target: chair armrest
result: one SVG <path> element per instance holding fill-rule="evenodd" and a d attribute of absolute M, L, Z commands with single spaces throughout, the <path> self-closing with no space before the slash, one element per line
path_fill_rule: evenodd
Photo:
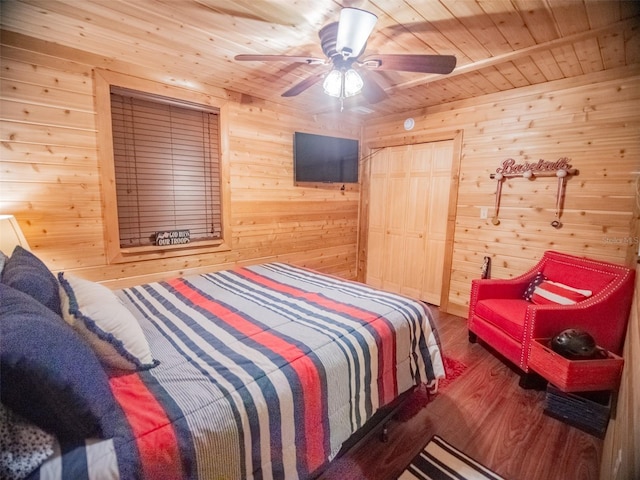
<path fill-rule="evenodd" d="M 523 295 L 531 280 L 531 279 L 520 279 L 476 279 L 472 280 L 472 298 L 477 301 L 489 298 L 522 298 Z"/>
<path fill-rule="evenodd" d="M 585 330 L 594 337 L 598 345 L 617 354 L 621 353 L 623 341 L 629 315 L 631 289 L 626 285 L 609 292 L 602 292 L 574 305 L 528 305 L 524 326 L 524 349 L 528 352 L 529 347 L 528 343 L 534 338 L 549 338 L 568 328 L 576 328 Z"/>

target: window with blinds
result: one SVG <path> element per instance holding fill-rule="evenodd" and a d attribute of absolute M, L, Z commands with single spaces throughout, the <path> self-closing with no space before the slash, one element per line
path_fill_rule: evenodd
<path fill-rule="evenodd" d="M 121 248 L 155 245 L 157 232 L 179 231 L 189 230 L 190 243 L 202 240 L 216 240 L 222 237 L 222 211 L 220 185 L 219 114 L 217 109 L 123 88 L 111 86 L 111 111 L 118 219 Z"/>

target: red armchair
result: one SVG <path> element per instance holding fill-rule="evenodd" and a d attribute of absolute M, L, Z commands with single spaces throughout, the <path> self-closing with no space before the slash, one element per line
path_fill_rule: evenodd
<path fill-rule="evenodd" d="M 576 328 L 585 330 L 593 336 L 599 346 L 617 354 L 621 354 L 633 295 L 635 270 L 618 265 L 551 251 L 547 251 L 536 265 L 523 275 L 510 279 L 477 279 L 472 281 L 468 322 L 469 340 L 474 343 L 478 337 L 528 375 L 531 345 L 534 338 L 551 338 L 566 328 Z M 540 271 L 547 280 L 561 283 L 578 289 L 591 291 L 591 295 L 571 305 L 550 304 L 537 304 L 524 298 L 525 293 Z M 527 386 L 527 376 L 523 375 L 521 386 Z"/>

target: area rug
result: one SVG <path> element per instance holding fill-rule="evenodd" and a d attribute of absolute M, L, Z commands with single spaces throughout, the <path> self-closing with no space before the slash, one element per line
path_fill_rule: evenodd
<path fill-rule="evenodd" d="M 463 374 L 467 367 L 464 363 L 460 361 L 445 355 L 443 358 L 443 362 L 445 370 L 446 378 L 439 380 L 437 391 L 432 392 L 424 386 L 418 388 L 401 408 L 396 415 L 396 419 L 400 421 L 405 421 L 411 418 L 423 408 L 437 395 L 445 391 L 451 383 Z"/>
<path fill-rule="evenodd" d="M 438 391 L 445 390 L 452 382 L 463 374 L 467 367 L 463 362 L 447 356 L 444 356 L 443 359 L 444 369 L 445 367 L 446 378 L 439 381 Z"/>
<path fill-rule="evenodd" d="M 397 480 L 442 480 L 447 479 L 470 480 L 505 480 L 505 479 L 454 447 L 438 436 L 433 436 L 427 445 L 412 461 L 405 471 L 399 476 Z"/>

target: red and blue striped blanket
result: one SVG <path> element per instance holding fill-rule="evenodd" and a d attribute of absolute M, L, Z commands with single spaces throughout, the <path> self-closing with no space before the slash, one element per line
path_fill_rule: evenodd
<path fill-rule="evenodd" d="M 306 479 L 336 455 L 342 444 L 379 409 L 416 384 L 432 382 L 445 375 L 438 340 L 427 308 L 421 302 L 279 262 L 141 285 L 116 292 L 137 318 L 160 365 L 150 370 L 112 378 L 111 387 L 122 409 L 123 435 L 113 439 L 89 442 L 78 448 L 65 448 L 39 470 L 40 478 L 247 479 Z"/>

